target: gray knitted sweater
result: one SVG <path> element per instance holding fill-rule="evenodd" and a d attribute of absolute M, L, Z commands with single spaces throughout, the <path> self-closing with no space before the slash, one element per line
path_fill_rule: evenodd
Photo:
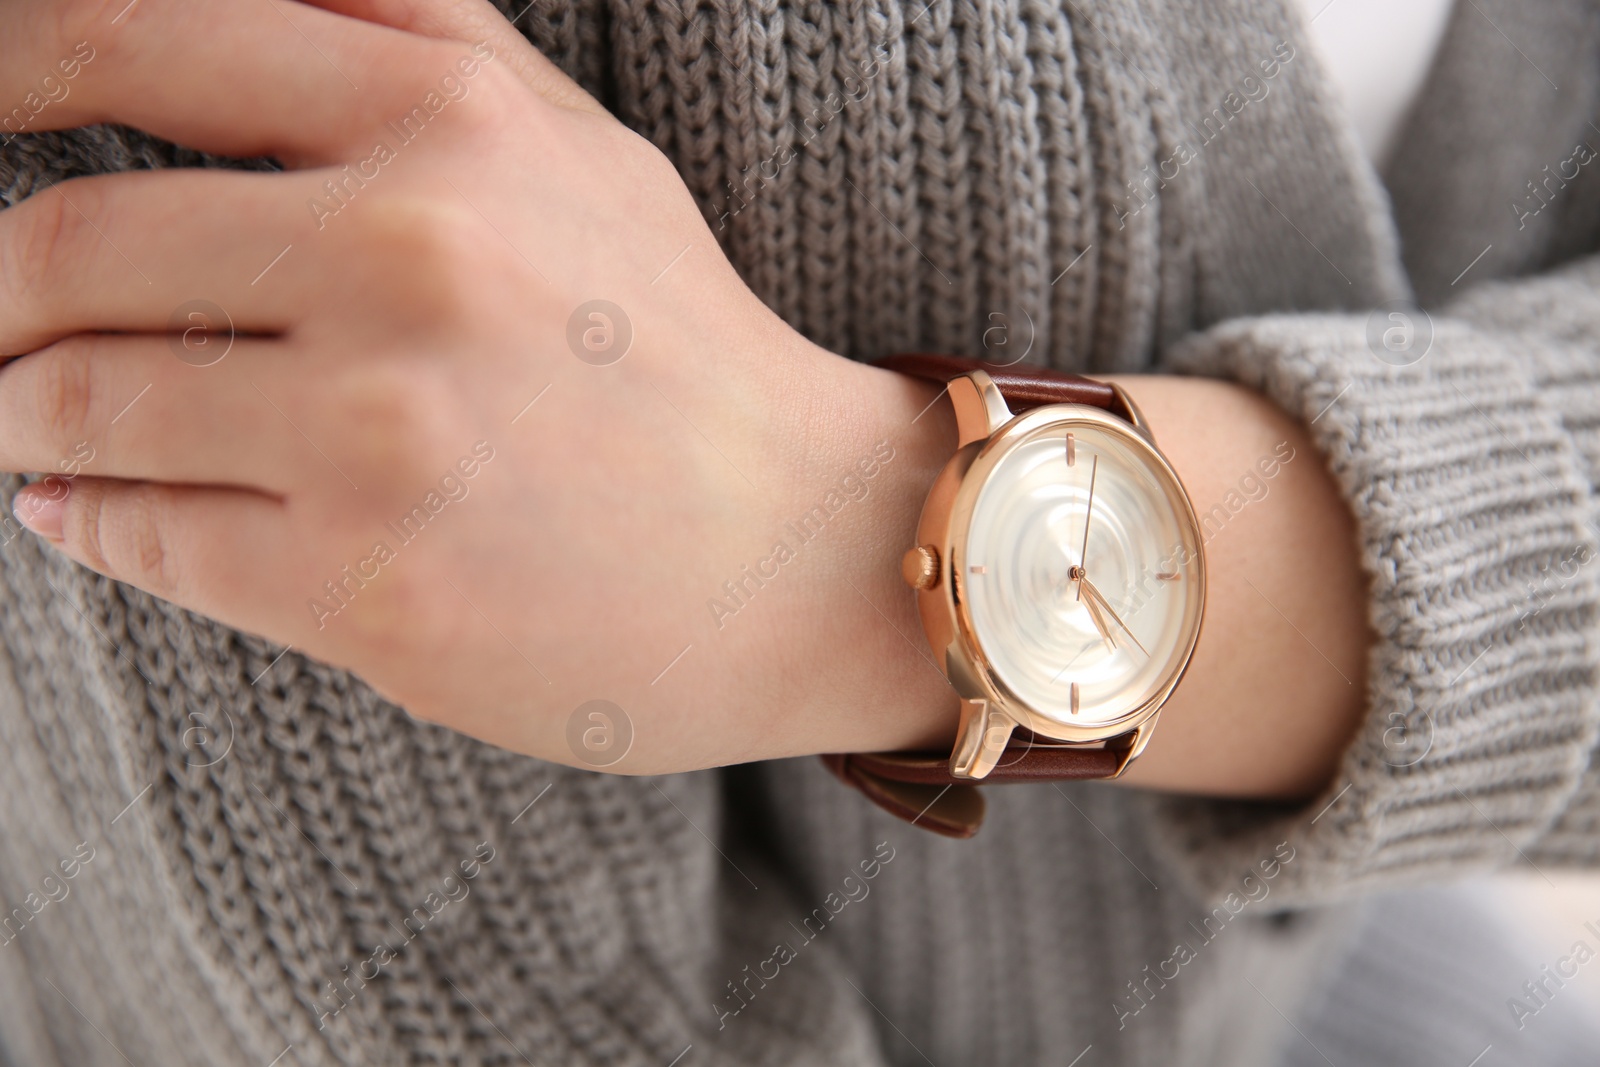
<path fill-rule="evenodd" d="M 350 676 L 82 571 L 5 525 L 0 574 L 0 1061 L 25 1065 L 712 1064 L 1230 1064 L 1268 1063 L 1341 944 L 1352 900 L 1367 892 L 1523 863 L 1593 865 L 1600 856 L 1596 479 L 1600 472 L 1600 171 L 1600 32 L 1591 0 L 1461 3 L 1386 183 L 1365 164 L 1286 0 L 867 0 L 838 7 L 814 0 L 538 4 L 522 21 L 537 44 L 675 161 L 751 287 L 797 328 L 835 351 L 859 358 L 907 348 L 1002 354 L 1084 371 L 1164 370 L 1227 377 L 1259 389 L 1307 425 L 1355 513 L 1371 594 L 1370 715 L 1328 791 L 1305 808 L 1164 797 L 1096 784 L 1000 789 L 978 839 L 948 842 L 889 819 L 806 760 L 649 780 L 584 773 L 504 753 L 412 720 Z M 0 151 L 0 183 L 9 203 L 62 176 L 132 167 L 216 164 L 125 130 L 18 138 Z M 1431 312 L 1405 321 L 1371 309 L 1415 295 Z"/>

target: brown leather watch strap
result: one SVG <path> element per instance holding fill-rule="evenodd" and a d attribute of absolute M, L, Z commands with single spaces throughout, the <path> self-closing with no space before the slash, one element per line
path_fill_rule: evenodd
<path fill-rule="evenodd" d="M 987 372 L 1007 401 L 1014 414 L 1047 404 L 1073 403 L 1099 407 L 1131 422 L 1133 418 L 1117 392 L 1110 384 L 1081 376 L 1040 367 L 1019 364 L 1004 365 L 953 356 L 923 353 L 902 353 L 881 358 L 875 365 L 919 378 L 944 383 L 958 376 L 980 369 Z"/>
<path fill-rule="evenodd" d="M 979 783 L 950 776 L 948 752 L 909 752 L 828 754 L 821 757 L 830 770 L 886 810 L 910 822 L 948 837 L 971 838 L 981 826 L 986 807 L 979 785 L 1111 778 L 1116 773 L 1123 757 L 1122 747 L 1047 747 L 1013 739 L 992 773 Z"/>
<path fill-rule="evenodd" d="M 1017 731 L 994 769 L 980 783 L 951 776 L 949 752 L 909 752 L 828 754 L 821 757 L 830 770 L 886 810 L 914 824 L 947 836 L 966 839 L 978 832 L 986 807 L 977 785 L 1109 778 L 1121 767 L 1126 748 L 1120 737 L 1098 748 L 1034 742 L 1025 730 Z M 1099 407 L 1132 422 L 1132 414 L 1110 384 L 1043 368 L 1021 365 L 1005 366 L 952 356 L 908 352 L 880 359 L 877 366 L 941 383 L 980 368 L 989 374 L 1015 414 L 1045 404 L 1073 403 Z"/>

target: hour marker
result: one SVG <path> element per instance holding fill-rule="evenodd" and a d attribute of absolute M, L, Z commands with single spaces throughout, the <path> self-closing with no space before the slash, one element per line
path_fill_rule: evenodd
<path fill-rule="evenodd" d="M 1156 575 L 1157 580 L 1176 580 L 1179 576 L 1179 574 L 1175 572 L 1161 572 Z"/>
<path fill-rule="evenodd" d="M 1073 433 L 1066 433 L 1065 441 L 1066 447 L 1065 453 L 1067 465 L 1072 466 L 1075 462 L 1075 439 Z"/>
<path fill-rule="evenodd" d="M 982 575 L 987 573 L 986 566 L 984 565 L 971 565 L 969 569 L 971 574 Z"/>
<path fill-rule="evenodd" d="M 1079 711 L 1080 696 L 1078 683 L 1074 682 L 1070 684 L 1070 713 L 1076 715 Z"/>

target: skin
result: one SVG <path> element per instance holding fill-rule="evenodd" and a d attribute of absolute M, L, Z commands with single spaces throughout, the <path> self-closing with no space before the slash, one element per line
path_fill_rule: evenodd
<path fill-rule="evenodd" d="M 0 15 L 0 100 L 21 100 L 82 41 L 95 50 L 28 132 L 115 120 L 213 153 L 281 159 L 285 173 L 145 172 L 69 180 L 0 217 L 0 470 L 56 473 L 18 495 L 17 515 L 58 550 L 96 571 L 355 672 L 413 714 L 520 752 L 574 765 L 592 762 L 568 740 L 575 708 L 597 697 L 622 707 L 634 736 L 619 773 L 659 773 L 810 753 L 948 745 L 956 700 L 932 660 L 898 567 L 930 484 L 955 447 L 954 421 L 935 387 L 837 357 L 805 341 L 759 302 L 730 267 L 668 160 L 609 116 L 477 0 L 358 0 L 218 6 L 174 0 L 17 0 Z M 1124 780 L 1149 787 L 1233 796 L 1304 797 L 1328 782 L 1363 709 L 1364 592 L 1349 514 L 1301 428 L 1259 397 L 1226 384 L 1170 378 L 1123 378 L 1202 511 L 1284 441 L 1298 456 L 1209 544 L 1211 593 L 1203 641 L 1148 750 Z M 710 607 L 746 566 L 760 569 L 793 521 L 849 475 L 837 514 L 733 611 Z M 575 308 L 599 296 L 623 310 L 633 341 L 582 360 L 567 339 Z M 368 165 L 376 141 L 399 144 L 389 124 L 440 89 L 447 74 L 461 87 L 391 159 Z M 220 308 L 237 334 L 174 334 L 174 311 L 198 299 Z M 429 522 L 406 544 L 387 526 L 422 503 Z M 340 205 L 323 187 L 349 163 L 366 167 Z M 363 575 L 340 604 L 324 591 L 349 565 Z"/>

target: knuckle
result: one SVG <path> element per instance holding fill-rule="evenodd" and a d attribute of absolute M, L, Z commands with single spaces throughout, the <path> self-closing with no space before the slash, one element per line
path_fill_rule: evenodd
<path fill-rule="evenodd" d="M 37 408 L 42 427 L 54 442 L 74 441 L 87 436 L 94 399 L 92 364 L 87 352 L 78 346 L 56 345 L 46 353 L 41 353 L 37 377 Z"/>
<path fill-rule="evenodd" d="M 508 116 L 515 110 L 526 117 L 530 109 L 536 113 L 543 107 L 551 106 L 545 99 L 530 91 L 523 79 L 504 62 L 497 61 L 488 63 L 481 67 L 474 80 L 476 84 L 471 91 L 474 97 L 473 106 L 463 109 L 463 123 L 469 132 L 485 132 L 502 137 Z M 459 50 L 451 49 L 452 57 L 459 58 Z"/>
<path fill-rule="evenodd" d="M 119 13 L 121 6 L 126 6 L 126 0 L 118 7 L 117 0 L 67 0 L 53 5 L 55 22 L 54 31 L 56 35 L 53 44 L 57 51 L 65 52 L 71 50 L 77 43 L 92 41 L 95 37 L 104 36 L 102 29 Z"/>
<path fill-rule="evenodd" d="M 27 322 L 39 320 L 48 314 L 47 302 L 53 291 L 53 280 L 62 261 L 76 245 L 82 221 L 58 189 L 35 194 L 5 213 L 6 227 L 0 238 L 0 264 L 6 281 L 8 316 Z"/>
<path fill-rule="evenodd" d="M 419 108 L 443 120 L 443 127 L 452 137 L 463 136 L 469 139 L 486 132 L 503 137 L 508 110 L 522 96 L 528 95 L 525 86 L 502 61 L 471 61 L 464 43 L 452 40 L 427 40 L 408 46 L 403 68 L 412 73 L 400 90 L 403 107 L 411 108 L 414 115 Z M 473 74 L 465 76 L 462 65 L 467 62 Z"/>
<path fill-rule="evenodd" d="M 432 339 L 448 336 L 454 344 L 504 314 L 507 293 L 525 293 L 533 287 L 533 269 L 479 215 L 460 203 L 394 195 L 369 202 L 357 225 L 346 230 L 347 252 L 341 259 L 344 269 L 339 285 L 350 287 L 349 304 L 376 310 L 363 325 L 387 338 Z"/>
<path fill-rule="evenodd" d="M 92 493 L 75 508 L 70 508 L 65 530 L 69 541 L 95 570 L 132 583 L 155 595 L 169 597 L 178 589 L 165 534 L 166 498 L 160 486 L 141 485 L 108 492 L 104 486 Z"/>
<path fill-rule="evenodd" d="M 412 249 L 425 272 L 437 277 L 453 278 L 465 272 L 478 258 L 476 241 L 471 238 L 470 231 L 476 228 L 467 225 L 469 216 L 464 212 L 437 202 L 425 201 L 414 206 L 411 235 Z"/>
<path fill-rule="evenodd" d="M 23 202 L 18 220 L 20 231 L 16 247 L 22 260 L 20 266 L 32 272 L 44 286 L 61 279 L 62 269 L 73 265 L 73 260 L 99 239 L 99 233 L 88 219 L 101 213 L 103 206 L 96 181 L 76 180 L 63 185 L 72 190 L 70 200 L 64 187 L 55 187 L 32 196 Z"/>
<path fill-rule="evenodd" d="M 418 197 L 392 194 L 374 197 L 355 218 L 345 235 L 352 272 L 365 299 L 382 299 L 387 324 L 398 332 L 454 330 L 483 311 L 485 286 L 477 283 L 485 270 L 484 242 L 478 238 L 483 222 L 463 208 Z"/>
<path fill-rule="evenodd" d="M 119 523 L 121 535 L 119 540 L 126 555 L 126 573 L 134 574 L 137 585 L 159 596 L 170 597 L 177 589 L 176 577 L 172 571 L 166 536 L 166 519 L 169 513 L 165 493 L 157 486 L 141 486 L 126 494 L 125 505 Z"/>
<path fill-rule="evenodd" d="M 392 359 L 349 372 L 331 393 L 332 414 L 347 423 L 356 461 L 368 480 L 404 482 L 452 454 L 452 432 L 457 421 L 451 417 L 451 386 L 441 369 L 421 359 Z"/>

